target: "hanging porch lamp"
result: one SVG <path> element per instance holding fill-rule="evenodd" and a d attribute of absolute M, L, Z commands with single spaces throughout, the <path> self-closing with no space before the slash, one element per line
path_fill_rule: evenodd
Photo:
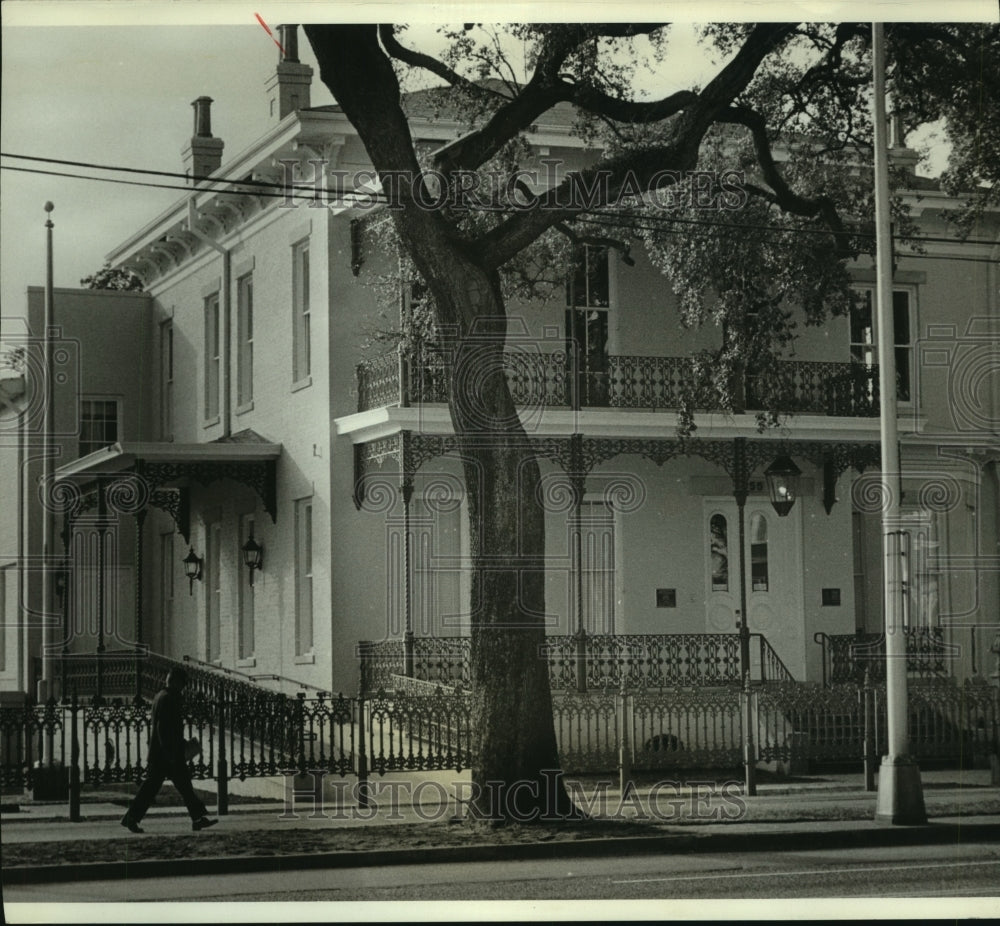
<path fill-rule="evenodd" d="M 802 472 L 789 456 L 781 455 L 764 472 L 767 481 L 770 500 L 779 517 L 784 517 L 790 512 L 799 493 L 799 478 Z"/>

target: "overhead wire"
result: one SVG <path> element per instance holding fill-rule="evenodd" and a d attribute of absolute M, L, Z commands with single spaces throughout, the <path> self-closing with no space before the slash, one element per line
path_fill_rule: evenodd
<path fill-rule="evenodd" d="M 190 193 L 214 191 L 189 184 L 207 182 L 255 188 L 215 191 L 230 196 L 243 195 L 268 198 L 316 200 L 320 192 L 315 182 L 283 183 L 258 179 L 209 176 L 192 176 L 176 172 L 0 152 L 0 156 L 21 160 L 135 174 L 181 178 L 188 182 L 184 185 L 139 181 L 1 164 L 3 170 L 150 188 L 177 190 Z M 675 216 L 661 216 L 648 212 L 638 219 L 629 219 L 629 226 L 634 230 L 670 232 L 665 226 L 682 225 L 733 229 L 733 223 L 719 222 Z M 364 206 L 389 202 L 385 194 L 374 191 L 342 193 L 334 200 L 327 191 L 325 205 Z M 737 227 L 751 231 L 828 235 L 835 234 L 827 228 L 791 227 L 747 222 Z M 961 245 L 991 245 L 995 240 L 911 235 L 903 238 L 907 241 Z M 620 215 L 603 208 L 580 211 L 581 221 L 617 227 L 622 225 Z M 915 258 L 963 260 L 970 262 L 997 263 L 990 258 L 954 257 L 927 255 L 914 252 L 905 256 Z M 858 238 L 873 238 L 873 233 L 856 230 L 843 232 L 848 236 Z M 487 205 L 482 211 L 514 213 L 520 210 L 499 210 Z M 641 223 L 659 223 L 655 227 Z"/>

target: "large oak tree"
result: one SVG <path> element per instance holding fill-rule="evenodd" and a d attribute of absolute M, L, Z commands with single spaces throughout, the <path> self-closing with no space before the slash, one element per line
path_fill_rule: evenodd
<path fill-rule="evenodd" d="M 538 462 L 529 449 L 503 371 L 507 292 L 524 274 L 528 253 L 536 266 L 562 237 L 574 242 L 642 237 L 652 258 L 669 274 L 688 322 L 697 323 L 709 312 L 725 333 L 717 359 L 723 366 L 771 357 L 792 336 L 788 303 L 800 306 L 811 323 L 847 308 L 847 261 L 865 247 L 867 178 L 853 167 L 870 161 L 870 26 L 866 24 L 749 23 L 707 26 L 702 30 L 706 51 L 719 61 L 711 80 L 650 100 L 635 93 L 636 70 L 647 63 L 683 83 L 672 59 L 667 24 L 585 23 L 461 27 L 443 32 L 448 48 L 438 55 L 410 46 L 405 28 L 392 25 L 306 25 L 324 82 L 356 129 L 376 170 L 393 189 L 392 224 L 403 249 L 430 292 L 436 328 L 446 333 L 450 416 L 461 448 L 471 525 L 472 587 L 472 691 L 479 809 L 504 817 L 571 812 L 566 792 L 545 771 L 559 768 L 543 644 L 545 538 Z M 945 180 L 955 189 L 988 185 L 969 201 L 968 223 L 985 200 L 996 201 L 997 160 L 1000 39 L 995 26 L 900 24 L 889 27 L 889 79 L 897 110 L 909 127 L 942 119 L 953 155 Z M 506 210 L 427 209 L 438 191 L 392 178 L 417 178 L 430 166 L 455 190 L 468 184 L 468 172 L 513 172 L 529 158 L 530 127 L 558 104 L 572 104 L 579 116 L 577 131 L 596 153 L 590 166 L 545 190 L 500 182 L 510 195 Z M 691 218 L 691 202 L 671 188 L 697 167 L 728 165 L 747 169 L 745 208 L 715 215 L 722 231 L 677 235 L 663 218 Z M 405 112 L 403 85 L 415 72 L 434 77 L 451 113 L 465 113 L 469 130 L 426 158 L 415 147 Z M 509 59 L 512 43 L 524 52 L 527 71 L 519 79 Z M 732 407 L 728 372 L 713 385 Z M 629 207 L 609 214 L 627 192 Z M 748 304 L 756 327 L 747 328 Z M 653 214 L 659 225 L 642 225 Z"/>

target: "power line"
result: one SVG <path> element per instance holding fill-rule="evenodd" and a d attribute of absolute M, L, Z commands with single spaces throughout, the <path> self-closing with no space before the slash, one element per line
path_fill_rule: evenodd
<path fill-rule="evenodd" d="M 304 199 L 317 200 L 315 183 L 288 184 L 249 179 L 235 180 L 231 178 L 191 177 L 183 173 L 97 164 L 0 152 L 0 156 L 18 159 L 104 170 L 182 178 L 190 182 L 208 181 L 264 188 L 257 190 L 238 190 L 220 191 L 232 196 L 244 195 L 256 197 L 290 199 L 297 193 Z M 632 220 L 630 228 L 649 231 L 663 231 L 663 225 L 681 224 L 693 226 L 799 234 L 817 234 L 826 236 L 838 234 L 859 238 L 874 238 L 871 233 L 860 231 L 835 232 L 829 229 L 758 224 L 739 224 L 645 214 L 640 221 L 659 223 L 658 227 L 642 226 Z M 161 184 L 148 181 L 131 181 L 113 177 L 102 177 L 66 172 L 1 165 L 0 169 L 20 172 L 151 188 L 180 190 L 188 193 L 213 191 L 196 189 L 188 185 Z M 326 198 L 326 204 L 350 206 L 357 203 L 388 202 L 386 194 L 373 191 L 344 193 L 336 201 Z M 995 244 L 993 240 L 914 235 L 904 236 L 903 240 L 958 245 Z M 583 220 L 611 227 L 620 227 L 621 221 L 598 221 L 602 216 L 615 220 L 617 214 L 604 209 L 581 211 L 580 216 L 591 216 Z M 498 210 L 485 205 L 479 210 L 512 215 L 521 210 Z M 997 263 L 989 258 L 942 258 L 974 262 Z M 280 188 L 280 193 L 268 191 Z"/>
<path fill-rule="evenodd" d="M 172 184 L 157 183 L 150 181 L 132 181 L 114 177 L 101 177 L 65 172 L 13 166 L 9 165 L 0 165 L 0 170 L 4 170 L 101 182 L 152 188 L 178 190 L 189 193 L 212 192 L 192 187 Z M 266 198 L 287 199 L 296 197 L 315 200 L 315 188 L 311 185 L 292 185 L 291 188 L 281 186 L 286 192 L 250 191 L 246 190 L 216 191 L 228 195 L 236 196 L 240 195 Z M 373 197 L 380 196 L 375 193 L 348 193 L 352 200 L 341 200 L 335 203 L 328 199 L 325 204 L 354 205 L 353 200 L 369 201 Z"/>

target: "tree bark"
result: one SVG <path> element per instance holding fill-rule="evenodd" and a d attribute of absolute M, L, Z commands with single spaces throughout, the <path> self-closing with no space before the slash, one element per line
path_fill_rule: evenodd
<path fill-rule="evenodd" d="M 540 470 L 510 393 L 502 365 L 507 319 L 497 276 L 467 266 L 463 274 L 436 281 L 448 290 L 461 279 L 466 310 L 476 318 L 471 330 L 451 343 L 446 364 L 449 373 L 451 418 L 460 443 L 468 503 L 472 568 L 471 674 L 474 730 L 473 809 L 481 816 L 522 822 L 571 815 L 575 810 L 560 779 L 547 661 L 542 653 L 545 642 L 545 514 L 539 499 Z M 469 285 L 478 273 L 477 285 Z"/>

